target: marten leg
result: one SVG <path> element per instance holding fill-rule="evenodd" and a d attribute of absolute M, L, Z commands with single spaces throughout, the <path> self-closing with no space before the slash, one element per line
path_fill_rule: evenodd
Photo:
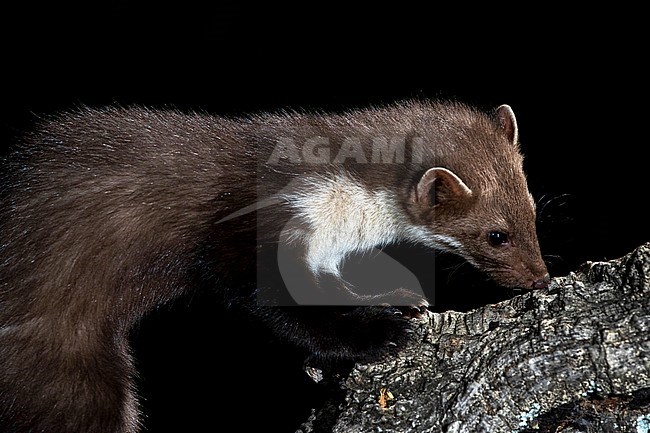
<path fill-rule="evenodd" d="M 111 334 L 102 339 L 80 326 L 77 335 L 56 336 L 56 332 L 49 332 L 47 327 L 38 326 L 39 332 L 30 332 L 17 326 L 8 326 L 0 336 L 0 431 L 20 433 L 35 432 L 84 433 L 134 433 L 138 431 L 138 414 L 135 397 L 132 392 L 133 369 L 126 342 Z"/>
<path fill-rule="evenodd" d="M 417 293 L 416 291 L 404 288 L 378 290 L 373 294 L 365 294 L 361 295 L 356 292 L 354 288 L 345 282 L 339 277 L 329 274 L 325 274 L 320 276 L 317 283 L 319 292 L 325 300 L 330 299 L 332 304 L 339 305 L 376 306 L 380 306 L 395 307 L 411 316 L 416 316 L 424 312 L 428 308 L 429 303 L 423 293 Z"/>
<path fill-rule="evenodd" d="M 325 363 L 343 361 L 359 361 L 368 362 L 378 360 L 403 348 L 410 338 L 412 325 L 399 309 L 385 306 L 360 306 L 356 307 L 324 306 L 267 307 L 257 306 L 253 308 L 255 315 L 260 318 L 278 335 L 307 350 L 311 357 Z"/>
<path fill-rule="evenodd" d="M 408 318 L 424 313 L 428 304 L 423 296 L 404 288 L 363 296 L 357 295 L 342 279 L 328 273 L 316 277 L 296 260 L 291 268 L 291 272 L 275 273 L 270 267 L 257 275 L 255 294 L 247 302 L 253 314 L 257 316 L 279 336 L 305 349 L 315 358 L 325 362 L 334 361 L 375 361 L 404 347 L 410 337 L 412 324 Z"/>

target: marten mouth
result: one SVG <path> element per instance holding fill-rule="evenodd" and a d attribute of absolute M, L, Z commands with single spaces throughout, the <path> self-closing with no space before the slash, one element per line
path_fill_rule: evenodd
<path fill-rule="evenodd" d="M 505 287 L 522 290 L 528 290 L 543 289 L 549 286 L 550 280 L 548 273 L 540 277 L 535 277 L 532 272 L 521 273 L 509 268 L 502 269 L 489 269 L 486 272 L 495 282 Z"/>

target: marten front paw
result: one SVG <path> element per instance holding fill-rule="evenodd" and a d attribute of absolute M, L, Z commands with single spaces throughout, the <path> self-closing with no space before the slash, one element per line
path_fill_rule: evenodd
<path fill-rule="evenodd" d="M 430 304 L 424 295 L 418 293 L 408 289 L 400 288 L 381 296 L 381 305 L 385 307 L 393 307 L 399 309 L 406 317 L 415 318 L 420 316 L 426 312 Z"/>

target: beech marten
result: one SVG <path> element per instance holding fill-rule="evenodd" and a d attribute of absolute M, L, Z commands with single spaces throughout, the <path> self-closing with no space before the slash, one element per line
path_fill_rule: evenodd
<path fill-rule="evenodd" d="M 324 362 L 343 360 L 375 360 L 408 341 L 409 319 L 399 312 L 418 311 L 427 305 L 423 295 L 406 286 L 362 294 L 340 274 L 347 257 L 399 242 L 418 244 L 460 255 L 503 287 L 544 288 L 550 280 L 537 243 L 534 205 L 523 170 L 515 114 L 506 104 L 489 113 L 454 101 L 408 101 L 336 114 L 296 112 L 228 118 L 204 114 L 142 108 L 84 108 L 43 119 L 23 137 L 2 164 L 0 205 L 0 430 L 8 432 L 138 432 L 139 420 L 128 339 L 130 328 L 149 311 L 191 290 L 219 290 L 228 304 L 241 306 L 281 336 L 308 350 L 311 356 Z"/>

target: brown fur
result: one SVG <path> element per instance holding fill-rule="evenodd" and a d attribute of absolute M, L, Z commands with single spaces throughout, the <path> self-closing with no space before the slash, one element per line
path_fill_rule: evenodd
<path fill-rule="evenodd" d="M 343 171 L 371 191 L 387 187 L 400 199 L 401 212 L 411 223 L 458 239 L 479 267 L 506 286 L 527 285 L 546 273 L 535 236 L 534 209 L 529 199 L 518 144 L 510 141 L 511 132 L 496 118 L 457 103 L 412 102 L 333 115 L 301 113 L 255 115 L 236 119 L 139 108 L 84 109 L 44 119 L 5 162 L 0 217 L 0 430 L 12 432 L 137 432 L 139 419 L 132 379 L 134 373 L 127 341 L 130 327 L 154 308 L 193 288 L 219 288 L 227 299 L 247 302 L 255 293 L 254 268 L 259 257 L 257 245 L 272 245 L 290 209 L 274 207 L 217 224 L 222 218 L 279 190 L 296 177 Z M 401 342 L 408 323 L 382 308 L 354 309 L 348 316 L 327 310 L 323 315 L 249 305 L 249 309 L 277 332 L 323 358 L 356 359 L 383 355 L 388 340 Z M 375 137 L 403 137 L 407 144 L 419 136 L 427 145 L 422 162 L 401 164 L 324 164 L 293 164 L 284 157 L 275 165 L 267 164 L 279 137 L 289 137 L 299 143 L 316 136 L 329 137 L 332 156 L 337 154 L 346 137 L 356 137 L 368 154 Z M 416 204 L 412 197 L 423 172 L 437 165 L 455 172 L 472 191 L 472 197 L 442 206 Z M 512 233 L 513 247 L 496 249 L 485 243 L 485 232 L 497 228 Z M 412 147 L 406 146 L 406 159 L 412 156 Z"/>

